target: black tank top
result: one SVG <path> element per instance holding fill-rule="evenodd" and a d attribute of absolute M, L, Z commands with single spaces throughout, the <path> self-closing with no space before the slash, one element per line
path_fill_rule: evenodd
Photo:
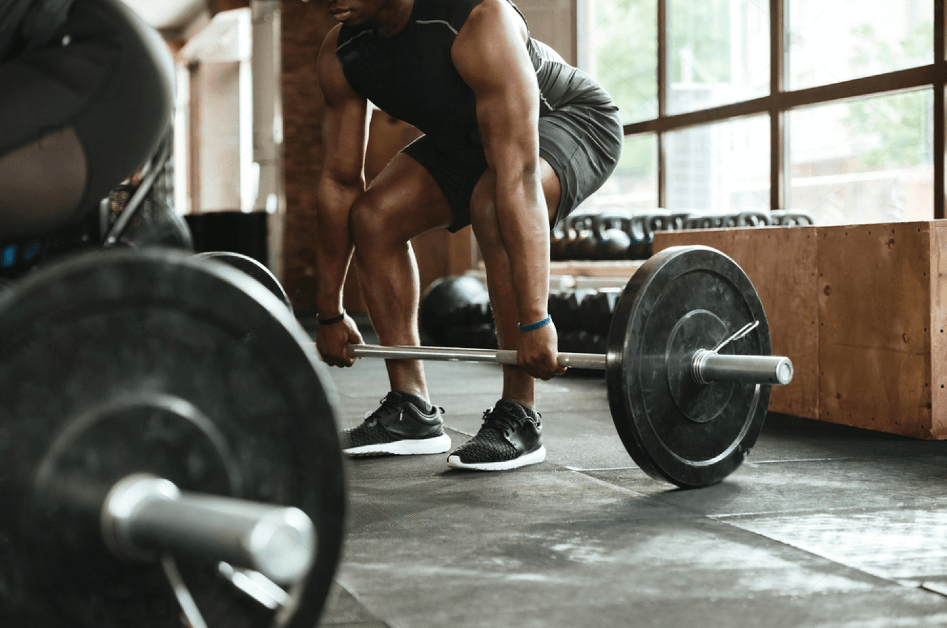
<path fill-rule="evenodd" d="M 356 91 L 388 114 L 415 126 L 443 149 L 466 161 L 483 161 L 483 150 L 477 125 L 474 93 L 454 68 L 450 55 L 454 39 L 471 12 L 483 0 L 415 0 L 409 21 L 403 29 L 391 37 L 380 37 L 369 27 L 353 28 L 343 25 L 340 30 L 336 52 L 347 80 Z M 548 115 L 557 109 L 586 98 L 601 99 L 601 91 L 590 77 L 569 65 L 551 48 L 530 37 L 526 45 L 538 80 L 540 95 L 540 116 Z"/>

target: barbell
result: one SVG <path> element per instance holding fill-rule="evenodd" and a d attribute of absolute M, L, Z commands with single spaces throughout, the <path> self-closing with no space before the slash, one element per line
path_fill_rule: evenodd
<path fill-rule="evenodd" d="M 246 274 L 220 262 L 171 250 L 95 252 L 49 264 L 0 292 L 0 497 L 0 622 L 4 628 L 48 626 L 180 628 L 183 616 L 193 628 L 313 627 L 318 621 L 340 556 L 345 508 L 343 466 L 335 417 L 335 392 L 305 333 L 279 297 Z"/>
<path fill-rule="evenodd" d="M 618 301 L 608 334 L 607 354 L 559 353 L 558 362 L 565 367 L 605 370 L 611 415 L 624 445 L 635 462 L 650 476 L 687 488 L 705 487 L 722 481 L 740 465 L 754 445 L 765 419 L 772 385 L 789 385 L 794 370 L 788 357 L 771 356 L 771 341 L 764 308 L 749 278 L 733 260 L 717 250 L 702 246 L 671 247 L 649 258 L 629 280 Z M 347 353 L 355 358 L 417 359 L 484 362 L 517 365 L 517 352 L 433 347 L 383 347 L 375 345 L 350 345 Z"/>
<path fill-rule="evenodd" d="M 692 354 L 688 367 L 694 382 L 701 384 L 720 382 L 735 382 L 786 385 L 790 383 L 793 375 L 792 363 L 788 358 L 780 356 L 732 355 L 718 353 L 730 340 L 713 349 L 698 349 Z M 513 350 L 492 350 L 406 346 L 385 346 L 365 344 L 355 344 L 348 347 L 347 351 L 350 356 L 358 358 L 415 359 L 442 361 L 486 362 L 514 366 L 518 366 L 518 353 Z M 621 355 L 561 352 L 557 356 L 557 363 L 568 368 L 595 370 L 608 370 L 610 358 L 621 362 Z M 734 335 L 733 340 L 755 327 L 755 322 Z"/>

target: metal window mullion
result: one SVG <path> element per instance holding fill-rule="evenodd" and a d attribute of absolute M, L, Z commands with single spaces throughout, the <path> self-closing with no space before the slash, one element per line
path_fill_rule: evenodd
<path fill-rule="evenodd" d="M 667 116 L 668 48 L 668 0 L 657 0 L 657 65 L 656 69 L 658 109 L 658 121 L 662 120 Z M 657 131 L 658 188 L 658 207 L 667 207 L 667 169 L 664 132 Z"/>
<path fill-rule="evenodd" d="M 945 190 L 945 167 L 947 148 L 947 107 L 945 107 L 945 93 L 947 78 L 947 40 L 947 18 L 943 1 L 935 1 L 934 10 L 934 34 L 933 121 L 933 140 L 934 152 L 933 156 L 934 178 L 934 219 L 944 219 L 947 215 L 947 190 Z"/>
<path fill-rule="evenodd" d="M 864 96 L 873 96 L 914 90 L 931 86 L 935 79 L 936 65 L 928 65 L 793 91 L 784 91 L 774 95 L 683 113 L 624 125 L 625 135 L 645 133 L 663 133 L 700 125 L 767 113 L 772 109 L 786 112 L 794 108 L 847 100 Z"/>
<path fill-rule="evenodd" d="M 786 91 L 788 84 L 788 65 L 786 55 L 786 28 L 788 24 L 788 8 L 784 0 L 770 0 L 770 94 L 769 101 L 771 158 L 771 188 L 770 203 L 771 209 L 781 209 L 787 207 L 789 180 L 789 167 L 787 134 L 788 116 L 781 95 Z"/>

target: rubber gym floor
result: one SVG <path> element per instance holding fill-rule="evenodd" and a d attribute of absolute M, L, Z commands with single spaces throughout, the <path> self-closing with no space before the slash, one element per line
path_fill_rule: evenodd
<path fill-rule="evenodd" d="M 349 499 L 348 532 L 334 587 L 320 625 L 326 627 L 405 628 L 637 626 L 646 627 L 795 627 L 870 628 L 947 626 L 947 443 L 925 442 L 770 413 L 748 461 L 722 484 L 688 492 L 651 478 L 637 468 L 624 449 L 612 423 L 603 376 L 569 375 L 537 384 L 537 405 L 544 418 L 545 463 L 503 473 L 460 472 L 446 468 L 446 455 L 358 459 L 347 462 Z M 426 369 L 432 401 L 446 409 L 446 428 L 456 447 L 478 431 L 483 411 L 500 397 L 500 370 L 497 365 L 427 362 Z M 388 390 L 383 360 L 360 360 L 353 368 L 328 371 L 339 394 L 339 428 L 356 426 Z"/>

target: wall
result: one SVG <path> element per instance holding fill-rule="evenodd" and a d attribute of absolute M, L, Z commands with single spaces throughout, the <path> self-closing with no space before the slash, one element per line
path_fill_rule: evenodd
<path fill-rule="evenodd" d="M 525 16 L 529 25 L 531 36 L 554 48 L 566 61 L 574 65 L 577 57 L 576 22 L 576 0 L 516 0 L 515 3 Z"/>
<path fill-rule="evenodd" d="M 322 40 L 336 23 L 328 13 L 326 2 L 319 1 L 283 0 L 282 9 L 281 51 L 283 108 L 283 163 L 285 182 L 286 208 L 284 226 L 282 275 L 285 288 L 296 308 L 303 312 L 315 306 L 316 280 L 314 243 L 315 207 L 315 186 L 322 160 L 322 143 L 321 124 L 324 102 L 317 80 L 316 61 Z"/>

